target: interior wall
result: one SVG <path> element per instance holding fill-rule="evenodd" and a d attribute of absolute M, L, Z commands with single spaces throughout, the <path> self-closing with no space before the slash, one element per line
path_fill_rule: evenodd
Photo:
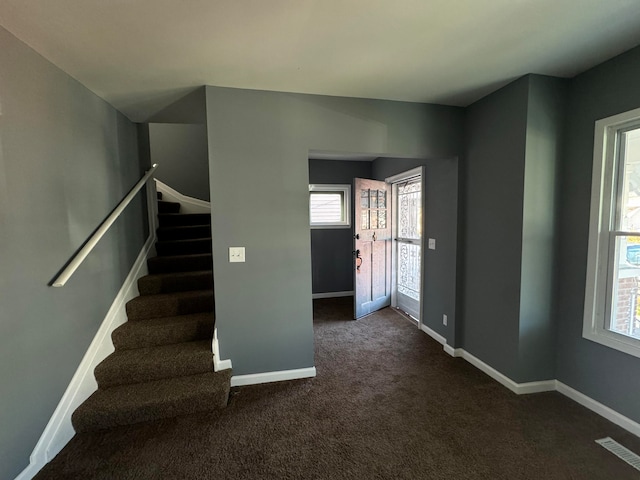
<path fill-rule="evenodd" d="M 556 273 L 555 255 L 557 247 L 557 207 L 558 172 L 562 158 L 562 148 L 568 81 L 560 78 L 536 75 L 528 75 L 529 95 L 527 114 L 522 243 L 519 351 L 520 380 L 527 381 L 554 379 L 556 375 L 555 366 L 555 337 L 556 323 L 554 315 L 554 293 L 556 289 Z"/>
<path fill-rule="evenodd" d="M 231 358 L 236 375 L 310 367 L 314 365 L 311 296 L 311 257 L 309 237 L 308 190 L 309 174 L 308 153 L 311 149 L 373 154 L 377 156 L 440 158 L 457 156 L 462 142 L 463 112 L 460 108 L 386 101 L 306 95 L 212 87 L 207 87 L 207 104 L 211 197 L 213 207 L 214 257 L 227 259 L 229 246 L 246 246 L 246 263 L 217 262 L 215 270 L 216 319 L 222 358 Z M 232 179 L 243 178 L 241 189 Z"/>
<path fill-rule="evenodd" d="M 184 195 L 206 201 L 210 200 L 207 133 L 205 124 L 196 124 L 151 123 L 149 127 L 150 148 L 152 163 L 158 164 L 155 174 L 156 178 Z"/>
<path fill-rule="evenodd" d="M 0 478 L 14 478 L 29 464 L 29 457 L 143 245 L 148 233 L 144 188 L 63 288 L 51 288 L 48 284 L 93 231 L 135 184 L 149 165 L 139 163 L 135 125 L 106 103 L 0 27 L 0 293 L 0 383 L 2 387 L 0 398 Z"/>
<path fill-rule="evenodd" d="M 557 377 L 560 381 L 634 420 L 640 423 L 640 403 L 637 398 L 640 387 L 640 359 L 582 338 L 586 273 L 595 120 L 604 118 L 640 107 L 640 48 L 636 48 L 578 76 L 571 81 L 566 128 L 566 140 L 559 198 L 561 207 L 559 224 L 560 236 L 558 264 L 558 304 L 556 320 L 558 326 Z"/>
<path fill-rule="evenodd" d="M 423 317 L 422 323 L 447 339 L 447 343 L 453 346 L 456 326 L 456 273 L 458 197 L 458 158 L 424 160 L 420 159 L 379 158 L 373 161 L 373 178 L 380 180 L 405 172 L 419 166 L 426 166 L 426 192 L 424 192 L 424 226 L 423 234 L 425 247 L 422 253 L 424 261 L 424 283 L 422 290 Z M 436 239 L 436 250 L 426 248 L 429 237 Z M 443 325 L 443 313 L 448 316 L 447 326 Z"/>
<path fill-rule="evenodd" d="M 465 210 L 464 223 L 464 253 L 461 259 L 464 271 L 462 303 L 463 311 L 462 345 L 472 354 L 518 383 L 555 379 L 555 334 L 554 303 L 557 202 L 556 195 L 558 166 L 562 159 L 561 151 L 566 94 L 566 80 L 536 75 L 527 75 L 484 98 L 467 108 L 467 132 L 464 181 Z"/>
<path fill-rule="evenodd" d="M 320 293 L 353 291 L 353 256 L 354 214 L 355 206 L 352 198 L 350 202 L 351 228 L 331 228 L 311 229 L 312 294 Z M 309 184 L 351 184 L 353 198 L 353 178 L 371 178 L 372 166 L 371 161 L 345 161 L 309 159 Z"/>
<path fill-rule="evenodd" d="M 523 212 L 523 197 L 527 119 L 528 79 L 523 77 L 466 108 L 466 151 L 461 173 L 465 178 L 465 208 L 464 281 L 462 294 L 463 316 L 462 332 L 463 348 L 512 379 L 518 376 L 518 355 Z"/>

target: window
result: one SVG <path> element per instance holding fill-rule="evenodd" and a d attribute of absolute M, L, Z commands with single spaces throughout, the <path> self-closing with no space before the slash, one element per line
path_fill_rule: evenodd
<path fill-rule="evenodd" d="M 350 206 L 349 202 L 351 189 L 351 185 L 340 185 L 316 184 L 309 186 L 310 194 L 309 202 L 310 212 L 310 224 L 312 228 L 346 228 L 350 227 Z"/>
<path fill-rule="evenodd" d="M 640 109 L 596 121 L 589 244 L 583 337 L 630 354 L 640 357 Z"/>

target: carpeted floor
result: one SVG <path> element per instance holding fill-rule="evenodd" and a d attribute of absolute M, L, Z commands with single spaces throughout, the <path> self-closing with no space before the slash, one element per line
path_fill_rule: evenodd
<path fill-rule="evenodd" d="M 640 454 L 639 439 L 557 393 L 517 396 L 462 360 L 450 357 L 442 351 L 442 347 L 398 314 L 387 309 L 358 321 L 350 321 L 351 299 L 314 301 L 317 378 L 234 389 L 229 407 L 222 411 L 79 435 L 35 478 L 39 479 L 494 479 L 586 479 L 639 479 L 640 473 L 595 443 L 595 439 L 610 436 Z"/>

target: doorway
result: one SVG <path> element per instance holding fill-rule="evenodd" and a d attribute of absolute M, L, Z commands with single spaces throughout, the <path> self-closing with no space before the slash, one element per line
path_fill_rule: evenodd
<path fill-rule="evenodd" d="M 391 305 L 407 314 L 419 323 L 422 315 L 421 294 L 423 282 L 423 233 L 424 169 L 420 167 L 397 175 L 386 180 L 391 186 L 393 210 L 392 231 L 393 242 L 392 251 L 392 267 L 393 277 L 392 286 Z"/>

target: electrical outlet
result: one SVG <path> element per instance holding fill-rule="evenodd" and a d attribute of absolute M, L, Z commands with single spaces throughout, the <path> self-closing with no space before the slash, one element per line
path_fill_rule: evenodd
<path fill-rule="evenodd" d="M 447 326 L 448 324 L 448 318 L 446 314 L 443 314 L 443 325 Z"/>
<path fill-rule="evenodd" d="M 245 262 L 245 247 L 229 247 L 229 262 Z"/>
<path fill-rule="evenodd" d="M 429 238 L 428 241 L 428 248 L 434 250 L 436 249 L 436 240 L 432 238 Z"/>

